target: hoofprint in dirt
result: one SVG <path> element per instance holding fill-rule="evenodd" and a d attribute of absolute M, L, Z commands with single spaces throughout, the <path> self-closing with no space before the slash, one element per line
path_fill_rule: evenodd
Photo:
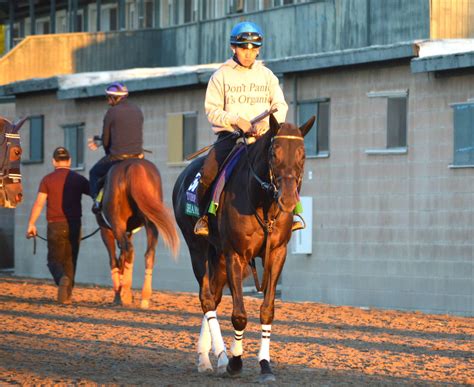
<path fill-rule="evenodd" d="M 140 310 L 138 303 L 140 292 L 136 292 L 137 306 L 130 308 L 112 307 L 110 288 L 78 286 L 74 290 L 72 306 L 61 306 L 55 303 L 56 288 L 51 281 L 22 278 L 0 275 L 0 385 L 17 384 L 85 384 L 228 385 L 255 384 L 259 373 L 256 358 L 260 340 L 259 298 L 246 297 L 246 303 L 249 316 L 244 353 L 245 372 L 237 379 L 197 374 L 195 352 L 202 316 L 197 295 L 188 293 L 155 292 L 150 310 Z M 275 322 L 273 326 L 271 354 L 278 385 L 431 385 L 474 384 L 474 319 L 453 316 L 328 306 L 316 303 L 291 303 L 277 300 Z M 231 299 L 226 295 L 219 309 L 219 317 L 228 349 L 233 333 L 229 317 L 231 313 Z"/>

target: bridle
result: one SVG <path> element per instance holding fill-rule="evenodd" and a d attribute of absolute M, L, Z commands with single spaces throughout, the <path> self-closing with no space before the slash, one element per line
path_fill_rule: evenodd
<path fill-rule="evenodd" d="M 286 175 L 280 175 L 276 177 L 274 170 L 274 166 L 272 162 L 272 157 L 269 157 L 269 167 L 270 183 L 275 191 L 277 196 L 279 184 L 282 180 L 287 179 L 292 179 L 296 180 L 298 188 L 300 186 L 303 178 L 302 173 L 298 176 L 290 175 L 292 174 Z M 269 149 L 270 155 L 273 150 L 274 140 L 277 139 L 298 140 L 304 142 L 304 138 L 300 136 L 290 135 L 275 135 L 271 141 L 271 145 Z"/>
<path fill-rule="evenodd" d="M 4 153 L 2 158 L 0 161 L 0 186 L 1 194 L 7 202 L 8 200 L 8 196 L 6 192 L 6 184 L 21 183 L 21 174 L 18 168 L 18 173 L 12 172 L 12 161 L 10 157 L 10 153 L 12 148 L 17 146 L 11 142 L 16 139 L 19 145 L 20 141 L 20 133 L 10 133 L 5 131 L 3 134 L 3 140 L 0 144 L 1 149 Z M 21 153 L 21 147 L 18 145 L 20 149 L 20 155 Z"/>

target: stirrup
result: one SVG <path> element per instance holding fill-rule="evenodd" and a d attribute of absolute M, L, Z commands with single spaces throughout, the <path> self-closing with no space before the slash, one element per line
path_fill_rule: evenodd
<path fill-rule="evenodd" d="M 209 234 L 208 222 L 207 217 L 205 214 L 204 216 L 200 217 L 196 223 L 194 229 L 194 233 L 195 235 L 204 236 L 208 236 Z"/>
<path fill-rule="evenodd" d="M 293 214 L 296 216 L 301 220 L 299 220 L 293 221 L 292 228 L 292 232 L 304 229 L 306 228 L 306 224 L 302 216 L 298 214 Z"/>

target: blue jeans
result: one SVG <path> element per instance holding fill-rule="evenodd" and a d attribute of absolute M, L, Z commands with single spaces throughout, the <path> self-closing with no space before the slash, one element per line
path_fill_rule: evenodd
<path fill-rule="evenodd" d="M 90 191 L 91 196 L 94 200 L 96 198 L 100 190 L 103 185 L 103 181 L 100 179 L 104 178 L 112 166 L 121 161 L 122 160 L 112 160 L 107 156 L 105 156 L 97 162 L 91 169 L 89 173 L 89 177 Z"/>

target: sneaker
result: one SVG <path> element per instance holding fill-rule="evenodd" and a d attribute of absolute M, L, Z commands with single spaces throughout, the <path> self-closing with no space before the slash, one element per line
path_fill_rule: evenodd
<path fill-rule="evenodd" d="M 72 286 L 71 281 L 67 276 L 63 276 L 60 280 L 58 288 L 58 294 L 57 299 L 58 303 L 63 304 L 70 304 L 71 302 L 71 297 L 70 297 L 72 290 Z"/>
<path fill-rule="evenodd" d="M 92 207 L 92 212 L 97 215 L 98 214 L 101 212 L 101 207 L 102 207 L 100 202 L 94 201 L 94 203 Z"/>
<path fill-rule="evenodd" d="M 208 236 L 209 234 L 208 221 L 207 216 L 201 216 L 203 217 L 199 218 L 195 225 L 194 229 L 194 233 L 195 235 L 204 236 Z"/>

